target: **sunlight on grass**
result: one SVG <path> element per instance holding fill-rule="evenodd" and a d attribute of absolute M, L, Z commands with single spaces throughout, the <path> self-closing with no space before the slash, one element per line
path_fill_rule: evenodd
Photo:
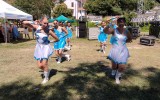
<path fill-rule="evenodd" d="M 74 37 L 71 42 L 72 46 L 72 50 L 67 53 L 72 54 L 72 60 L 69 62 L 65 61 L 61 64 L 57 64 L 55 60 L 55 53 L 49 60 L 49 66 L 54 72 L 54 73 L 49 82 L 42 87 L 40 84 L 42 80 L 40 71 L 37 67 L 36 62 L 33 57 L 34 49 L 37 40 L 23 40 L 7 44 L 3 43 L 0 44 L 0 66 L 0 99 L 5 100 L 15 100 L 24 98 L 30 100 L 30 99 L 35 100 L 45 99 L 58 100 L 105 100 L 107 99 L 112 100 L 116 97 L 120 100 L 128 100 L 126 99 L 135 100 L 143 99 L 145 100 L 149 100 L 151 99 L 156 100 L 160 99 L 160 89 L 159 81 L 160 77 L 160 46 L 159 39 L 156 40 L 156 45 L 152 46 L 139 45 L 139 38 L 131 43 L 127 44 L 131 56 L 129 59 L 126 70 L 123 76 L 121 85 L 116 85 L 115 80 L 109 77 L 111 70 L 111 63 L 106 57 L 110 50 L 111 46 L 109 42 L 110 36 L 109 37 L 107 44 L 106 54 L 100 53 L 97 51 L 99 48 L 99 44 L 97 40 L 90 40 L 81 38 L 77 39 L 74 34 Z"/>

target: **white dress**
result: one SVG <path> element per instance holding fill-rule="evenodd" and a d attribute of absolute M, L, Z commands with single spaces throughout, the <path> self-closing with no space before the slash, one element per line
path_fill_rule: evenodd
<path fill-rule="evenodd" d="M 53 53 L 53 50 L 49 43 L 51 42 L 48 40 L 48 35 L 46 33 L 42 33 L 41 31 L 41 27 L 39 26 L 35 33 L 37 42 L 35 49 L 34 56 L 35 59 L 38 60 L 48 59 Z"/>
<path fill-rule="evenodd" d="M 114 31 L 114 34 L 112 38 L 112 47 L 109 54 L 107 58 L 114 62 L 116 64 L 126 64 L 129 57 L 129 53 L 128 49 L 126 45 L 127 35 L 126 37 L 127 31 L 127 29 L 124 34 L 120 34 L 116 28 Z"/>
<path fill-rule="evenodd" d="M 25 27 L 24 30 L 24 34 L 29 34 L 28 27 Z"/>

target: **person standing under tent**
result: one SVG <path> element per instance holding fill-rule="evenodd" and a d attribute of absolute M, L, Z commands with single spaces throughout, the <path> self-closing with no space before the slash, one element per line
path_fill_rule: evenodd
<path fill-rule="evenodd" d="M 106 45 L 106 43 L 108 35 L 105 33 L 103 32 L 105 31 L 103 31 L 106 26 L 106 24 L 103 20 L 101 23 L 101 26 L 99 30 L 100 30 L 100 32 L 98 36 L 98 40 L 100 43 L 100 52 L 101 50 L 104 54 L 105 53 Z"/>
<path fill-rule="evenodd" d="M 13 23 L 12 28 L 13 39 L 17 40 L 19 35 L 18 29 L 16 23 Z"/>
<path fill-rule="evenodd" d="M 49 58 L 53 53 L 52 47 L 50 46 L 50 42 L 48 38 L 50 34 L 55 40 L 55 42 L 59 40 L 57 36 L 55 34 L 49 26 L 48 28 L 48 21 L 46 17 L 43 17 L 40 22 L 40 25 L 33 24 L 35 23 L 31 21 L 23 21 L 23 24 L 26 25 L 30 26 L 31 27 L 36 29 L 36 32 L 35 32 L 37 43 L 35 48 L 34 57 L 37 61 L 38 67 L 44 71 L 43 74 L 44 72 L 44 78 L 42 82 L 42 84 L 44 84 L 49 81 L 49 77 L 50 71 L 48 67 L 48 60 Z"/>
<path fill-rule="evenodd" d="M 6 39 L 7 37 L 7 42 L 10 42 L 10 33 L 11 29 L 9 24 L 8 23 L 7 21 L 4 25 L 3 23 L 3 33 L 5 41 L 4 39 L 5 42 Z M 5 33 L 5 29 L 6 31 L 6 36 Z"/>
<path fill-rule="evenodd" d="M 118 26 L 116 29 L 113 29 L 113 28 L 109 26 L 104 29 L 104 32 L 108 34 L 112 34 L 113 38 L 112 47 L 108 56 L 107 59 L 111 60 L 112 64 L 112 70 L 111 75 L 115 77 L 115 80 L 117 84 L 120 84 L 120 80 L 121 76 L 125 69 L 127 62 L 127 61 L 129 57 L 129 52 L 126 45 L 126 42 L 131 42 L 132 40 L 131 35 L 128 30 L 124 28 L 125 22 L 126 22 L 125 18 L 121 17 L 123 18 L 118 18 L 117 22 Z"/>
<path fill-rule="evenodd" d="M 28 35 L 29 40 L 30 38 L 28 28 L 25 24 L 24 26 L 24 31 L 25 37 L 26 39 Z"/>
<path fill-rule="evenodd" d="M 4 33 L 3 28 L 1 22 L 0 23 L 0 38 L 3 38 L 1 39 L 3 40 L 0 39 L 0 42 L 4 42 L 4 38 L 3 31 Z"/>

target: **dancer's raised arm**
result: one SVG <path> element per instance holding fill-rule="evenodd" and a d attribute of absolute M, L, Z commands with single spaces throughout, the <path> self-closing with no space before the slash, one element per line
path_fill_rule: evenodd
<path fill-rule="evenodd" d="M 114 29 L 113 28 L 112 29 L 109 25 L 105 27 L 103 31 L 105 32 L 103 33 L 109 34 L 113 34 L 114 33 Z"/>
<path fill-rule="evenodd" d="M 29 27 L 37 29 L 38 27 L 37 23 L 36 25 L 34 21 L 23 21 L 22 23 L 25 25 L 29 26 Z"/>

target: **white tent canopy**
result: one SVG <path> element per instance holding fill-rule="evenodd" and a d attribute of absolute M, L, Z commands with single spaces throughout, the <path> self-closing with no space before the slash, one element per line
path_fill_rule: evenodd
<path fill-rule="evenodd" d="M 33 16 L 22 11 L 14 7 L 7 3 L 2 0 L 0 0 L 0 18 L 9 19 L 14 19 L 29 20 L 33 20 Z"/>

